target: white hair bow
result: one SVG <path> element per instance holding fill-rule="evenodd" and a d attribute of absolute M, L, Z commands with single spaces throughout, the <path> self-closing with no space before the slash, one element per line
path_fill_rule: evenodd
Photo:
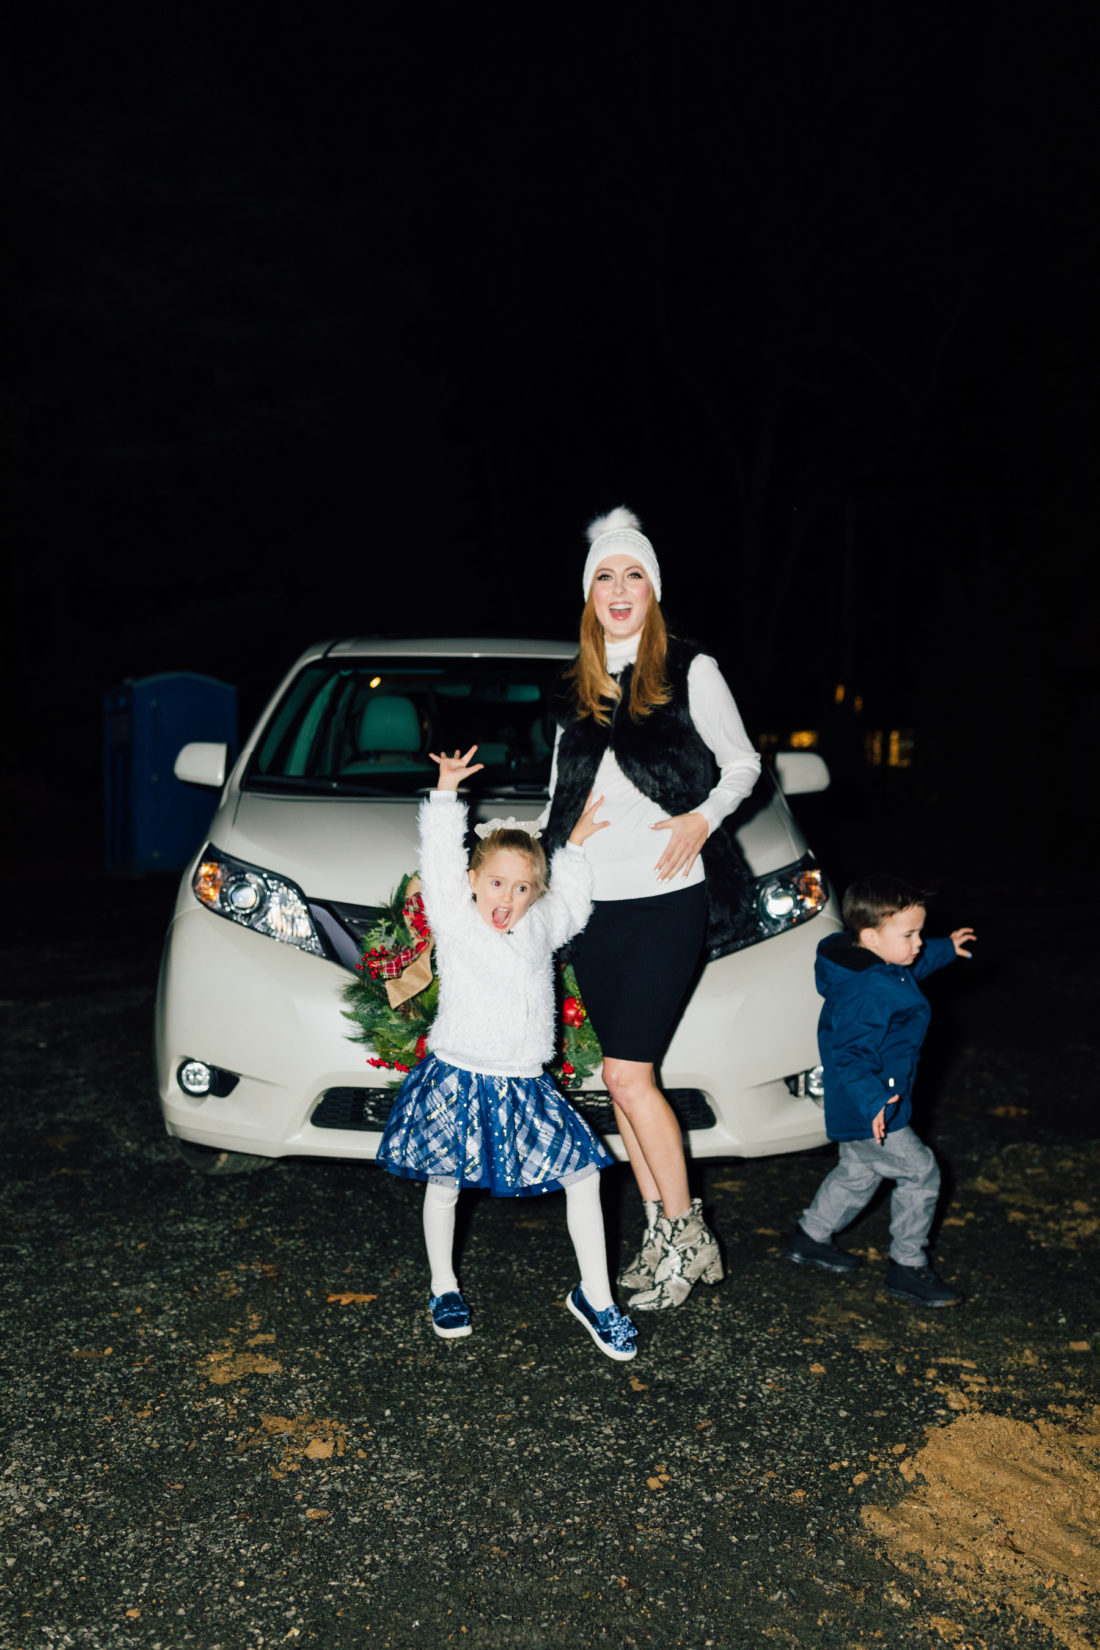
<path fill-rule="evenodd" d="M 520 821 L 510 816 L 506 818 L 497 818 L 474 825 L 474 834 L 483 840 L 496 830 L 515 830 L 523 832 L 533 839 L 538 839 L 542 834 L 540 829 L 535 826 L 533 822 Z"/>

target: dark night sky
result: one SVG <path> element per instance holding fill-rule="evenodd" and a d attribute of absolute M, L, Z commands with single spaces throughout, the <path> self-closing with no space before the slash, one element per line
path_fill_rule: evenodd
<path fill-rule="evenodd" d="M 292 4 L 39 9 L 15 42 L 20 81 L 5 465 L 13 488 L 17 553 L 9 566 L 9 664 L 36 707 L 15 733 L 14 766 L 47 779 L 64 729 L 68 763 L 95 785 L 100 692 L 123 677 L 194 668 L 239 684 L 248 714 L 307 641 L 345 632 L 573 633 L 586 518 L 624 500 L 640 513 L 665 565 L 666 612 L 721 657 L 755 729 L 813 720 L 842 676 L 863 690 L 875 716 L 912 720 L 958 770 L 981 747 L 990 772 L 1039 737 L 1061 750 L 1095 705 L 1094 647 L 1076 572 L 1095 540 L 1093 296 L 1096 284 L 1093 7 L 991 4 L 910 6 L 723 4 L 453 8 Z"/>

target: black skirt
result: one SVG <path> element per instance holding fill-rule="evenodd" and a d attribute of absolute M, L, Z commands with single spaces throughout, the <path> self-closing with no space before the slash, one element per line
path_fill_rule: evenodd
<path fill-rule="evenodd" d="M 700 883 L 682 890 L 634 899 L 596 902 L 586 928 L 573 940 L 571 952 L 580 994 L 605 1057 L 655 1064 L 671 1036 L 700 963 L 708 911 L 706 884 Z"/>

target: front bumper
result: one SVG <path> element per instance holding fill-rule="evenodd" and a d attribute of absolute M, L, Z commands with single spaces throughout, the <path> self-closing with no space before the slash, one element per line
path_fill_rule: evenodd
<path fill-rule="evenodd" d="M 342 967 L 220 918 L 197 905 L 177 913 L 169 929 L 163 953 L 156 1011 L 156 1055 L 159 1097 L 168 1134 L 221 1149 L 268 1156 L 303 1155 L 374 1158 L 381 1134 L 314 1128 L 310 1118 L 326 1089 L 339 1086 L 382 1087 L 392 1076 L 367 1066 L 367 1051 L 346 1037 L 350 1026 L 341 1013 L 341 994 L 350 977 Z M 192 1057 L 240 1076 L 229 1096 L 193 1099 L 182 1092 L 175 1077 L 181 1061 Z"/>
<path fill-rule="evenodd" d="M 368 1066 L 366 1049 L 349 1040 L 340 997 L 349 976 L 341 967 L 216 916 L 197 904 L 179 908 L 166 938 L 157 1002 L 156 1045 L 160 1101 L 168 1135 L 224 1150 L 271 1157 L 294 1155 L 373 1159 L 381 1131 L 317 1127 L 311 1119 L 328 1089 L 385 1088 L 394 1075 Z M 693 1157 L 768 1155 L 817 1147 L 826 1141 L 821 1104 L 791 1096 L 782 1078 L 815 1065 L 818 1004 L 812 978 L 817 942 L 840 925 L 831 903 L 822 914 L 798 928 L 707 965 L 661 1066 L 666 1086 L 702 1090 L 716 1118 L 713 1127 L 689 1130 L 685 1140 Z M 175 1077 L 180 1065 L 190 1057 L 240 1076 L 230 1095 L 193 1098 L 183 1094 Z M 621 1160 L 625 1155 L 618 1134 L 607 1134 L 606 1145 Z M 600 1088 L 598 1072 L 585 1087 Z"/>
<path fill-rule="evenodd" d="M 698 1157 L 732 1156 L 755 1157 L 812 1149 L 827 1143 L 822 1102 L 793 1096 L 783 1078 L 810 1069 L 818 1063 L 817 1028 L 820 1006 L 814 982 L 815 950 L 822 939 L 842 926 L 832 899 L 821 913 L 799 926 L 707 965 L 678 1025 L 661 1067 L 661 1080 L 668 1088 L 698 1088 L 706 1094 L 716 1119 L 713 1127 L 686 1133 L 689 1156 Z"/>

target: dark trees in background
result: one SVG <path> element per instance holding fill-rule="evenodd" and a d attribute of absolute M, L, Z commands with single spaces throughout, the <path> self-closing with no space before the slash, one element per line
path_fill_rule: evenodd
<path fill-rule="evenodd" d="M 957 786 L 1004 797 L 994 778 L 1057 740 L 1065 655 L 1081 649 L 1066 633 L 1061 590 L 1095 506 L 1079 483 L 1089 425 L 1086 316 L 1096 247 L 1087 177 L 1093 151 L 1082 23 L 1053 21 L 1044 40 L 1011 8 L 923 16 L 918 31 L 884 10 L 871 25 L 842 8 L 803 17 L 798 32 L 774 12 L 692 13 L 677 25 L 622 34 L 615 77 L 574 109 L 582 156 L 575 173 L 587 210 L 564 245 L 524 227 L 488 280 L 493 316 L 512 332 L 513 355 L 548 368 L 563 323 L 582 344 L 569 419 L 529 445 L 529 422 L 512 418 L 501 364 L 471 416 L 514 518 L 549 449 L 552 474 L 591 475 L 596 504 L 636 501 L 679 573 L 665 582 L 675 616 L 720 651 L 758 727 L 817 719 L 839 683 L 863 695 L 869 718 L 918 726 L 924 760 L 936 752 Z M 532 268 L 550 262 L 559 327 L 540 350 L 541 309 L 524 305 Z M 528 199 L 544 181 L 537 169 L 525 179 Z"/>
<path fill-rule="evenodd" d="M 187 32 L 84 12 L 68 33 L 29 41 L 17 310 L 22 367 L 10 429 L 22 550 L 8 573 L 15 624 L 9 661 L 93 777 L 99 690 L 121 676 L 174 668 L 204 669 L 242 686 L 246 715 L 305 641 L 346 630 L 570 633 L 576 618 L 584 519 L 621 500 L 639 509 L 663 557 L 671 616 L 721 654 L 756 727 L 812 718 L 842 680 L 884 718 L 918 723 L 953 766 L 997 772 L 1057 716 L 1058 669 L 1086 644 L 1062 591 L 1091 519 L 1083 492 L 1089 366 L 1080 335 L 1096 248 L 1085 204 L 1090 143 L 1083 8 L 1038 27 L 1013 6 L 897 12 L 787 5 L 510 15 L 491 29 L 466 13 L 439 15 L 413 39 L 413 22 L 318 19 L 274 5 L 248 22 L 195 13 Z M 27 721 L 20 762 L 42 765 L 42 739 Z"/>
<path fill-rule="evenodd" d="M 556 260 L 555 302 L 585 347 L 562 453 L 581 474 L 612 470 L 641 499 L 657 481 L 662 543 L 702 564 L 712 583 L 694 618 L 723 602 L 735 620 L 729 644 L 747 678 L 772 688 L 798 589 L 837 640 L 821 678 L 830 682 L 843 660 L 842 636 L 879 628 L 899 597 L 936 591 L 930 610 L 987 611 L 991 561 L 1015 562 L 1018 519 L 1056 468 L 1060 443 L 1050 441 L 1051 394 L 1074 369 L 1078 342 L 1066 320 L 1081 313 L 1092 251 L 1084 179 L 1087 151 L 1073 146 L 1074 104 L 1054 106 L 1064 89 L 1006 14 L 909 36 L 884 14 L 871 36 L 819 14 L 796 44 L 771 19 L 686 21 L 692 41 L 631 32 L 612 91 L 579 110 L 589 215 L 566 247 L 536 246 Z M 542 313 L 521 303 L 535 231 L 487 278 L 493 313 L 514 329 L 515 353 L 537 352 Z M 525 420 L 515 420 L 503 393 L 476 400 L 480 437 L 524 488 L 536 486 L 541 450 L 524 450 Z M 844 567 L 855 553 L 859 571 L 849 591 L 866 615 L 839 612 Z M 961 577 L 963 603 L 942 600 Z"/>

